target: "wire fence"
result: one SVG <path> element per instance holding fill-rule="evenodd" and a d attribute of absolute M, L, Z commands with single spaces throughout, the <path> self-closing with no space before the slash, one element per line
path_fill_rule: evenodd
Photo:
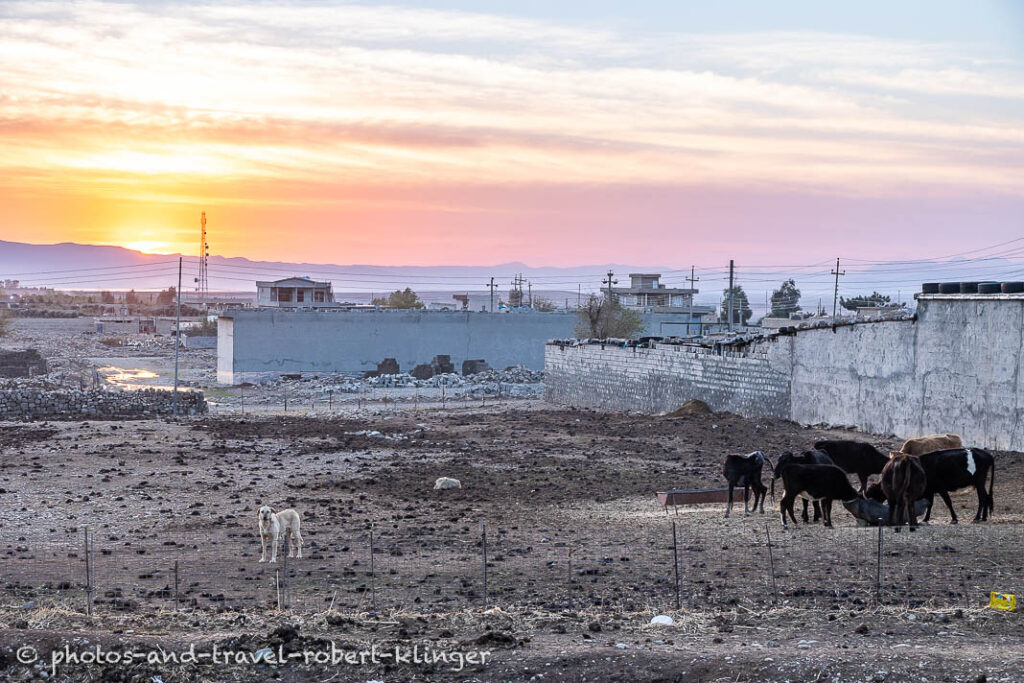
<path fill-rule="evenodd" d="M 448 387 L 377 387 L 367 391 L 357 393 L 329 390 L 310 392 L 299 388 L 276 387 L 267 391 L 245 386 L 208 393 L 206 397 L 210 413 L 216 415 L 262 414 L 268 413 L 324 416 L 364 409 L 395 411 L 438 409 L 461 409 L 508 406 L 543 397 L 543 384 L 517 384 L 500 382 L 492 386 L 472 385 Z"/>
<path fill-rule="evenodd" d="M 994 591 L 1013 594 L 1020 587 L 1024 560 L 1019 550 L 1024 530 L 1021 525 L 930 526 L 912 532 L 887 528 L 806 526 L 787 530 L 765 524 L 710 528 L 673 520 L 639 528 L 631 535 L 612 527 L 605 536 L 563 530 L 468 522 L 451 531 L 395 522 L 353 531 L 328 544 L 307 538 L 302 558 L 288 557 L 288 544 L 282 542 L 276 563 L 259 563 L 260 545 L 254 534 L 238 532 L 210 538 L 182 531 L 140 544 L 82 528 L 35 544 L 10 532 L 0 535 L 0 604 L 7 606 L 59 604 L 89 613 L 99 610 L 119 612 L 177 609 L 240 610 L 448 612 L 469 607 L 498 606 L 554 610 L 581 609 L 628 611 L 681 608 L 708 610 L 789 605 L 820 608 L 861 607 L 883 604 L 919 607 L 978 606 Z"/>

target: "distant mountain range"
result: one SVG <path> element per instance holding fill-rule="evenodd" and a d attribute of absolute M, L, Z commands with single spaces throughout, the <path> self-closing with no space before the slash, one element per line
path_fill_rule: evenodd
<path fill-rule="evenodd" d="M 209 257 L 209 289 L 215 291 L 254 294 L 256 280 L 271 280 L 296 275 L 332 281 L 339 299 L 359 301 L 407 286 L 436 300 L 447 301 L 455 292 L 470 292 L 475 306 L 489 296 L 487 286 L 493 276 L 497 296 L 506 296 L 517 273 L 531 283 L 534 294 L 574 305 L 576 295 L 598 290 L 610 269 L 621 286 L 627 285 L 629 272 L 663 273 L 663 282 L 670 287 L 688 287 L 689 268 L 644 265 L 598 264 L 575 267 L 532 267 L 516 262 L 484 266 L 389 266 L 358 264 L 345 265 L 255 261 L 239 257 Z M 41 286 L 65 290 L 160 290 L 176 284 L 178 255 L 147 254 L 120 247 L 65 243 L 45 245 L 0 241 L 0 280 L 16 279 L 25 287 Z M 923 281 L 944 281 L 1024 279 L 1024 264 L 1017 258 L 986 257 L 941 261 L 843 263 L 839 285 L 841 297 L 875 291 L 910 302 Z M 799 267 L 747 266 L 737 264 L 736 282 L 746 290 L 755 315 L 763 314 L 769 292 L 791 276 L 802 293 L 801 303 L 805 310 L 821 305 L 830 312 L 835 280 L 829 265 Z M 699 270 L 698 304 L 718 304 L 728 281 L 727 267 Z M 185 256 L 183 272 L 183 291 L 195 291 L 198 268 L 197 257 Z"/>

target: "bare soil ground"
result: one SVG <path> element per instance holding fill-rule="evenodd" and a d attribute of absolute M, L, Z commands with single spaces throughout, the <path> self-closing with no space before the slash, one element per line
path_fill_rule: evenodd
<path fill-rule="evenodd" d="M 161 421 L 7 424 L 0 432 L 0 680 L 40 679 L 46 667 L 19 664 L 17 647 L 32 645 L 48 663 L 52 648 L 225 648 L 254 652 L 264 647 L 296 652 L 336 647 L 402 646 L 491 651 L 490 661 L 454 672 L 449 665 L 385 662 L 360 665 L 177 664 L 65 665 L 56 680 L 444 680 L 986 680 L 1024 680 L 1024 641 L 1017 615 L 984 609 L 989 590 L 1015 591 L 1024 576 L 1021 454 L 997 452 L 996 515 L 990 524 L 951 526 L 940 503 L 930 525 L 912 534 L 885 532 L 880 596 L 877 579 L 877 535 L 837 509 L 835 530 L 807 524 L 784 531 L 769 499 L 765 515 L 723 517 L 721 504 L 667 513 L 655 501 L 658 488 L 721 486 L 720 462 L 726 452 L 801 450 L 820 438 L 864 438 L 886 448 L 896 443 L 885 438 L 712 413 L 671 417 L 612 415 L 522 402 L 522 407 L 417 411 L 360 410 L 333 419 L 288 415 Z M 260 565 L 254 510 L 263 504 L 303 513 L 304 559 Z M 85 615 L 84 529 L 92 538 L 93 616 Z M 953 497 L 964 522 L 974 516 L 973 492 Z M 462 490 L 433 491 L 438 476 L 458 477 Z M 676 607 L 675 556 L 679 557 L 681 609 Z M 648 624 L 657 613 L 673 617 L 670 627 Z M 486 605 L 483 578 L 484 531 L 487 537 Z"/>

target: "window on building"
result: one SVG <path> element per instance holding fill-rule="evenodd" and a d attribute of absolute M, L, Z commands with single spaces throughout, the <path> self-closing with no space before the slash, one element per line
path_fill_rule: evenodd
<path fill-rule="evenodd" d="M 303 289 L 297 289 L 296 292 L 296 303 L 300 303 L 304 302 L 304 298 L 305 292 Z"/>
<path fill-rule="evenodd" d="M 321 303 L 325 302 L 325 291 L 314 291 L 314 301 L 317 303 Z"/>

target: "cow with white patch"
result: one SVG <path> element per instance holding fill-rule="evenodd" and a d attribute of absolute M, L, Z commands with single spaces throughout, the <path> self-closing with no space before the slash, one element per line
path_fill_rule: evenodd
<path fill-rule="evenodd" d="M 994 457 L 987 451 L 976 448 L 962 448 L 937 451 L 918 456 L 927 476 L 927 484 L 923 497 L 928 500 L 928 508 L 924 521 L 930 520 L 934 497 L 936 493 L 942 498 L 950 512 L 952 525 L 958 523 L 958 519 L 949 496 L 949 492 L 973 486 L 977 492 L 978 506 L 974 521 L 987 521 L 989 513 L 994 509 L 994 500 L 993 496 L 995 469 Z M 986 478 L 990 480 L 986 491 Z"/>

